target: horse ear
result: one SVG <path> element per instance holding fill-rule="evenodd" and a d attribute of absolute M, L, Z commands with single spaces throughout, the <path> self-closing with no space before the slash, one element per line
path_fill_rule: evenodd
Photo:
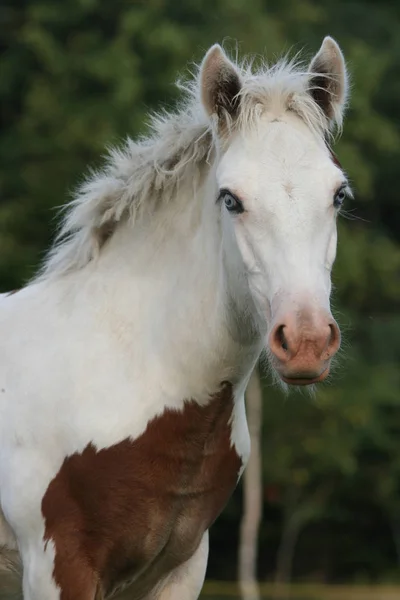
<path fill-rule="evenodd" d="M 220 117 L 228 115 L 233 118 L 237 115 L 239 108 L 240 100 L 238 95 L 241 88 L 241 83 L 240 76 L 235 66 L 228 58 L 220 46 L 217 44 L 210 48 L 203 60 L 200 70 L 200 78 L 201 98 L 204 108 L 209 116 L 216 115 Z"/>
<path fill-rule="evenodd" d="M 311 62 L 309 67 L 309 71 L 311 75 L 310 82 L 310 92 L 314 99 L 330 121 L 341 124 L 348 93 L 348 80 L 345 62 L 343 55 L 339 46 L 334 39 L 328 36 L 324 39 L 320 49 Z"/>

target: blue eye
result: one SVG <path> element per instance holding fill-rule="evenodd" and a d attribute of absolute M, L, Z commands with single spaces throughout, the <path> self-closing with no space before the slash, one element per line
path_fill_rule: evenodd
<path fill-rule="evenodd" d="M 239 214 L 244 212 L 244 208 L 242 203 L 240 199 L 228 190 L 221 190 L 219 195 L 219 199 L 224 202 L 225 206 L 229 212 Z"/>
<path fill-rule="evenodd" d="M 342 187 L 335 193 L 333 204 L 335 208 L 339 209 L 342 205 L 347 196 L 346 187 Z"/>

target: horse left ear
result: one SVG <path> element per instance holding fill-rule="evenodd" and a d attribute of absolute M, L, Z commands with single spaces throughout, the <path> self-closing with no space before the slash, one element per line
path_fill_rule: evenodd
<path fill-rule="evenodd" d="M 240 76 L 235 66 L 228 58 L 220 46 L 217 44 L 210 48 L 203 60 L 200 70 L 200 76 L 201 100 L 206 111 L 209 116 L 215 115 L 218 117 L 228 116 L 234 118 L 238 112 L 240 100 L 238 95 L 242 86 Z"/>
<path fill-rule="evenodd" d="M 334 39 L 328 36 L 324 39 L 320 49 L 311 62 L 309 68 L 310 76 L 310 92 L 314 99 L 323 111 L 329 121 L 335 122 L 340 126 L 342 121 L 344 109 L 346 104 L 348 93 L 348 80 L 345 62 L 343 55 L 339 46 Z"/>

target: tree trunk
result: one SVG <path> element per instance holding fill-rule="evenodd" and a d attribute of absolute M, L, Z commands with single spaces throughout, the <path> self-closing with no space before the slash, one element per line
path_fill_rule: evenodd
<path fill-rule="evenodd" d="M 262 508 L 262 476 L 260 439 L 262 419 L 262 393 L 258 369 L 256 366 L 250 379 L 246 394 L 247 414 L 251 443 L 251 454 L 243 476 L 243 491 L 244 499 L 243 514 L 240 529 L 239 556 L 239 582 L 242 600 L 260 600 L 260 594 L 257 579 L 257 552 L 258 534 Z"/>
<path fill-rule="evenodd" d="M 390 525 L 393 539 L 396 551 L 397 564 L 400 566 L 400 519 L 399 517 L 395 517 L 391 515 L 389 518 Z"/>
<path fill-rule="evenodd" d="M 294 554 L 297 541 L 304 522 L 296 511 L 289 516 L 285 523 L 277 556 L 277 562 L 275 582 L 275 598 L 283 599 L 289 597 L 289 587 L 292 577 L 292 570 Z"/>

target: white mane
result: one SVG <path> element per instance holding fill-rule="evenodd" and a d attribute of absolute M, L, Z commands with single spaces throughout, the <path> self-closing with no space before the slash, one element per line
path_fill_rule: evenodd
<path fill-rule="evenodd" d="M 128 138 L 123 148 L 110 150 L 105 167 L 99 172 L 92 172 L 86 181 L 78 190 L 75 197 L 65 208 L 65 214 L 54 245 L 50 251 L 39 274 L 38 279 L 48 279 L 83 267 L 97 256 L 103 244 L 112 234 L 121 221 L 128 219 L 134 222 L 144 210 L 154 211 L 159 201 L 166 202 L 176 193 L 179 185 L 186 180 L 196 184 L 204 171 L 203 167 L 214 153 L 217 146 L 217 138 L 213 125 L 204 110 L 199 97 L 198 77 L 186 85 L 179 84 L 185 97 L 176 112 L 161 112 L 151 117 L 151 134 L 134 142 Z M 237 121 L 229 126 L 245 128 L 255 124 L 259 115 L 266 109 L 273 111 L 290 110 L 297 113 L 315 134 L 324 138 L 329 135 L 330 123 L 310 93 L 313 74 L 296 61 L 282 60 L 271 68 L 264 64 L 253 73 L 251 61 L 235 65 L 242 80 L 240 95 L 240 111 Z M 341 127 L 341 117 L 338 113 L 333 120 L 337 126 Z"/>

